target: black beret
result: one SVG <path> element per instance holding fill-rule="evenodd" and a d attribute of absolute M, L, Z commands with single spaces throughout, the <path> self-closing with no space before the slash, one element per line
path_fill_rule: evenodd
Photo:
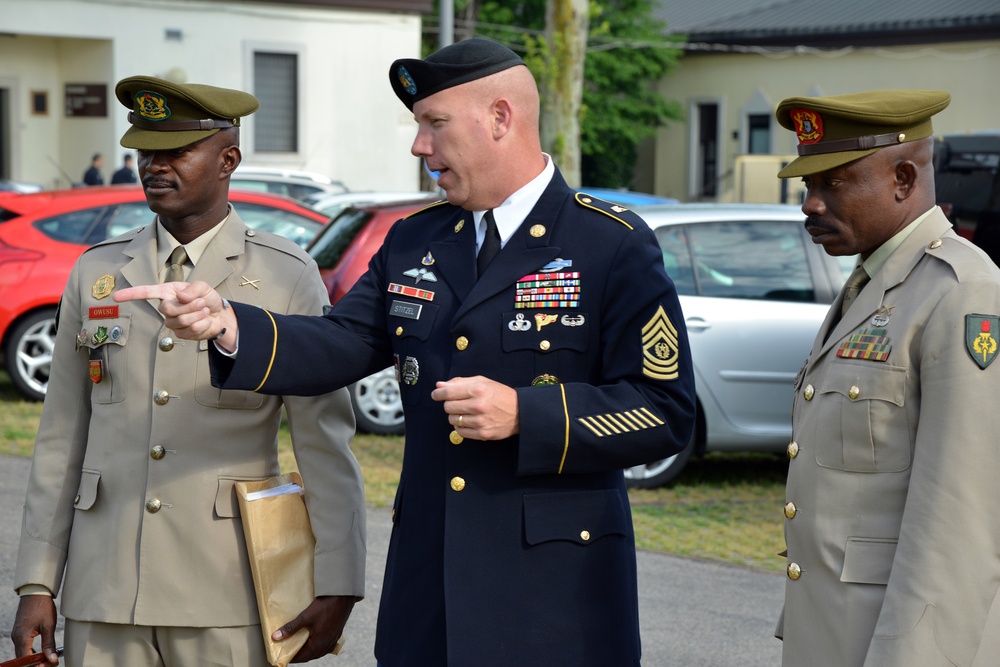
<path fill-rule="evenodd" d="M 258 100 L 251 94 L 241 91 L 199 84 L 181 84 L 149 76 L 133 76 L 120 80 L 116 86 L 116 96 L 122 105 L 130 109 L 128 119 L 131 126 L 119 141 L 123 147 L 144 150 L 168 150 L 182 147 L 208 137 L 227 127 L 239 126 L 240 118 L 252 114 L 259 106 Z"/>
<path fill-rule="evenodd" d="M 480 38 L 472 38 L 446 46 L 424 59 L 398 59 L 391 65 L 389 76 L 394 92 L 410 111 L 416 102 L 448 88 L 473 81 L 525 63 L 518 55 L 508 48 L 496 42 Z"/>

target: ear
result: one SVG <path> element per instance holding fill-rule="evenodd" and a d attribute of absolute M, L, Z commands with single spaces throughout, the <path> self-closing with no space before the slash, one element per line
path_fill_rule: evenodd
<path fill-rule="evenodd" d="M 240 148 L 234 144 L 225 148 L 220 155 L 222 163 L 222 175 L 226 177 L 230 176 L 240 164 L 242 160 L 242 156 Z"/>
<path fill-rule="evenodd" d="M 895 168 L 895 196 L 897 201 L 903 201 L 907 199 L 916 192 L 918 182 L 920 175 L 920 171 L 915 163 L 911 160 L 905 160 L 898 163 Z"/>
<path fill-rule="evenodd" d="M 492 105 L 492 125 L 493 136 L 495 140 L 500 139 L 510 131 L 513 125 L 513 108 L 509 100 L 505 98 L 499 98 Z"/>

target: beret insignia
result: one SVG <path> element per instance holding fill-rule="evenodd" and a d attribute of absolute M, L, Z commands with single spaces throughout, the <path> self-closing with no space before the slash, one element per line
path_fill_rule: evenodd
<path fill-rule="evenodd" d="M 415 95 L 417 91 L 417 86 L 409 72 L 404 66 L 400 66 L 397 71 L 397 75 L 401 85 L 405 91 L 411 95 Z"/>
<path fill-rule="evenodd" d="M 165 97 L 157 93 L 146 90 L 139 90 L 134 97 L 136 103 L 135 108 L 138 114 L 143 118 L 152 121 L 161 121 L 170 117 L 171 111 L 167 105 Z"/>

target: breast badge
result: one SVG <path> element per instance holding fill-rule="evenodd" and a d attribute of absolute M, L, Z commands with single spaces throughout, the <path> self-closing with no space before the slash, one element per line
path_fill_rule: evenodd
<path fill-rule="evenodd" d="M 887 330 L 878 328 L 873 329 L 863 328 L 848 338 L 840 347 L 835 354 L 839 357 L 882 362 L 887 360 L 892 348 L 889 337 L 885 335 Z"/>
<path fill-rule="evenodd" d="M 985 369 L 995 358 L 997 354 L 998 346 L 996 335 L 1000 321 L 1000 315 L 966 314 L 966 347 L 973 359 L 981 369 Z"/>
<path fill-rule="evenodd" d="M 581 294 L 581 281 L 579 272 L 548 272 L 525 275 L 516 282 L 515 303 L 515 308 L 573 308 L 578 307 Z"/>
<path fill-rule="evenodd" d="M 97 279 L 92 288 L 92 296 L 97 299 L 101 299 L 110 295 L 113 291 L 115 287 L 115 277 L 110 274 L 106 274 Z"/>
<path fill-rule="evenodd" d="M 675 380 L 679 374 L 679 363 L 678 359 L 679 345 L 677 330 L 670 321 L 662 306 L 659 306 L 656 312 L 646 325 L 642 328 L 643 374 L 656 380 Z"/>
<path fill-rule="evenodd" d="M 543 327 L 553 323 L 558 319 L 558 316 L 554 314 L 537 313 L 534 317 L 536 325 L 537 331 L 541 331 Z"/>

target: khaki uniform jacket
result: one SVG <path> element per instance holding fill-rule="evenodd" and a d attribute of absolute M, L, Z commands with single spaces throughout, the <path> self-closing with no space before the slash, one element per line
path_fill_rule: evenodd
<path fill-rule="evenodd" d="M 787 667 L 895 667 L 980 666 L 1000 664 L 1000 443 L 1000 361 L 981 368 L 966 345 L 967 314 L 1000 315 L 1000 272 L 984 253 L 956 235 L 938 208 L 911 233 L 865 287 L 842 320 L 834 325 L 837 300 L 796 383 L 790 456 L 785 513 L 788 568 L 783 616 L 777 635 L 783 638 L 783 664 Z M 837 356 L 844 343 L 863 331 L 880 339 L 884 360 Z M 1000 335 L 993 319 L 993 351 Z M 971 320 L 980 333 L 982 317 Z"/>
<path fill-rule="evenodd" d="M 41 584 L 60 595 L 63 615 L 74 620 L 158 626 L 221 627 L 259 623 L 254 590 L 233 484 L 240 480 L 260 480 L 279 473 L 276 435 L 285 405 L 316 541 L 315 594 L 363 595 L 365 555 L 364 497 L 359 466 L 349 448 L 355 422 L 346 390 L 312 398 L 270 396 L 214 389 L 209 374 L 207 343 L 175 340 L 152 302 L 113 303 L 106 276 L 113 278 L 114 289 L 157 282 L 156 228 L 154 223 L 86 250 L 73 269 L 62 301 L 54 359 L 31 469 L 14 585 Z M 188 278 L 206 281 L 224 296 L 282 312 L 319 314 L 328 299 L 314 262 L 296 245 L 277 236 L 248 229 L 233 211 Z M 100 365 L 100 382 L 91 381 L 90 371 Z"/>

